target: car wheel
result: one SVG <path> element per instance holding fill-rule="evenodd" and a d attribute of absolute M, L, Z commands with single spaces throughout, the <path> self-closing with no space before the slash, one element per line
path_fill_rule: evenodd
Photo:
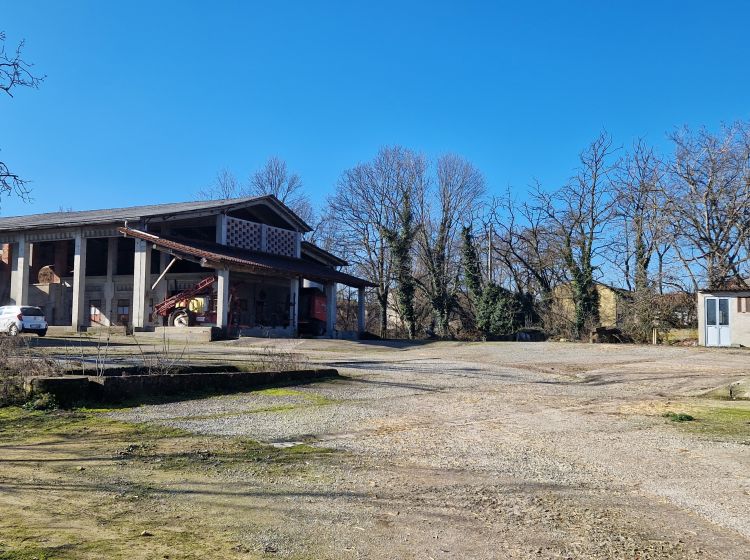
<path fill-rule="evenodd" d="M 11 336 L 16 336 L 19 334 L 19 330 L 17 326 L 14 324 L 13 324 L 9 327 L 8 332 L 8 334 Z"/>
<path fill-rule="evenodd" d="M 47 329 L 40 331 L 37 333 L 39 337 L 44 337 L 47 333 Z"/>

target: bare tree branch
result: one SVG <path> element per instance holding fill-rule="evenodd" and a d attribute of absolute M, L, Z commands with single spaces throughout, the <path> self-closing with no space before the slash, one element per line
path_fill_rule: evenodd
<path fill-rule="evenodd" d="M 15 88 L 22 87 L 38 88 L 45 76 L 35 76 L 32 72 L 33 65 L 25 61 L 21 56 L 25 41 L 21 41 L 12 53 L 7 52 L 5 44 L 6 36 L 4 32 L 0 31 L 0 89 L 12 98 Z M 15 194 L 23 200 L 29 200 L 30 192 L 28 181 L 10 169 L 5 162 L 0 161 L 0 193 Z"/>

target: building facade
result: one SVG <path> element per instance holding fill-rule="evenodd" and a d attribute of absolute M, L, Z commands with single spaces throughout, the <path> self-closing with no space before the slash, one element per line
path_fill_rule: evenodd
<path fill-rule="evenodd" d="M 155 205 L 95 211 L 67 212 L 0 218 L 0 241 L 3 245 L 0 263 L 0 300 L 3 304 L 34 305 L 43 309 L 50 325 L 69 325 L 73 330 L 120 325 L 141 331 L 164 325 L 204 324 L 246 335 L 294 336 L 312 324 L 313 334 L 336 335 L 336 287 L 339 282 L 359 289 L 360 330 L 364 329 L 364 289 L 372 284 L 337 270 L 345 261 L 301 239 L 311 228 L 274 196 L 258 197 Z M 190 289 L 202 281 L 207 287 L 177 305 L 186 321 L 179 321 L 174 309 L 161 316 L 159 304 Z"/>

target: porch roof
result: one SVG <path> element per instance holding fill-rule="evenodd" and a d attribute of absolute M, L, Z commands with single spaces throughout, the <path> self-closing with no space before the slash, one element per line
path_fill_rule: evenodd
<path fill-rule="evenodd" d="M 302 277 L 313 281 L 334 282 L 357 288 L 376 286 L 372 282 L 347 274 L 326 266 L 305 260 L 227 246 L 211 242 L 167 236 L 159 236 L 131 228 L 121 227 L 117 229 L 125 235 L 143 240 L 178 257 L 187 256 L 199 261 L 204 266 L 211 268 L 226 268 L 259 274 L 290 277 Z"/>

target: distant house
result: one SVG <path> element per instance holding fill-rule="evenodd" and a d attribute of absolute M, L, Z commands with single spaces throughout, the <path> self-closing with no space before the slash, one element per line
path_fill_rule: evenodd
<path fill-rule="evenodd" d="M 750 290 L 741 288 L 734 288 L 730 286 L 724 289 L 698 291 L 697 298 L 698 330 L 699 346 L 750 346 Z"/>
<path fill-rule="evenodd" d="M 596 287 L 599 297 L 599 306 L 600 322 L 599 326 L 613 328 L 621 326 L 624 315 L 625 303 L 633 296 L 630 291 L 597 282 Z M 553 291 L 552 305 L 556 316 L 572 325 L 575 321 L 575 307 L 571 283 L 566 283 L 557 286 Z"/>

